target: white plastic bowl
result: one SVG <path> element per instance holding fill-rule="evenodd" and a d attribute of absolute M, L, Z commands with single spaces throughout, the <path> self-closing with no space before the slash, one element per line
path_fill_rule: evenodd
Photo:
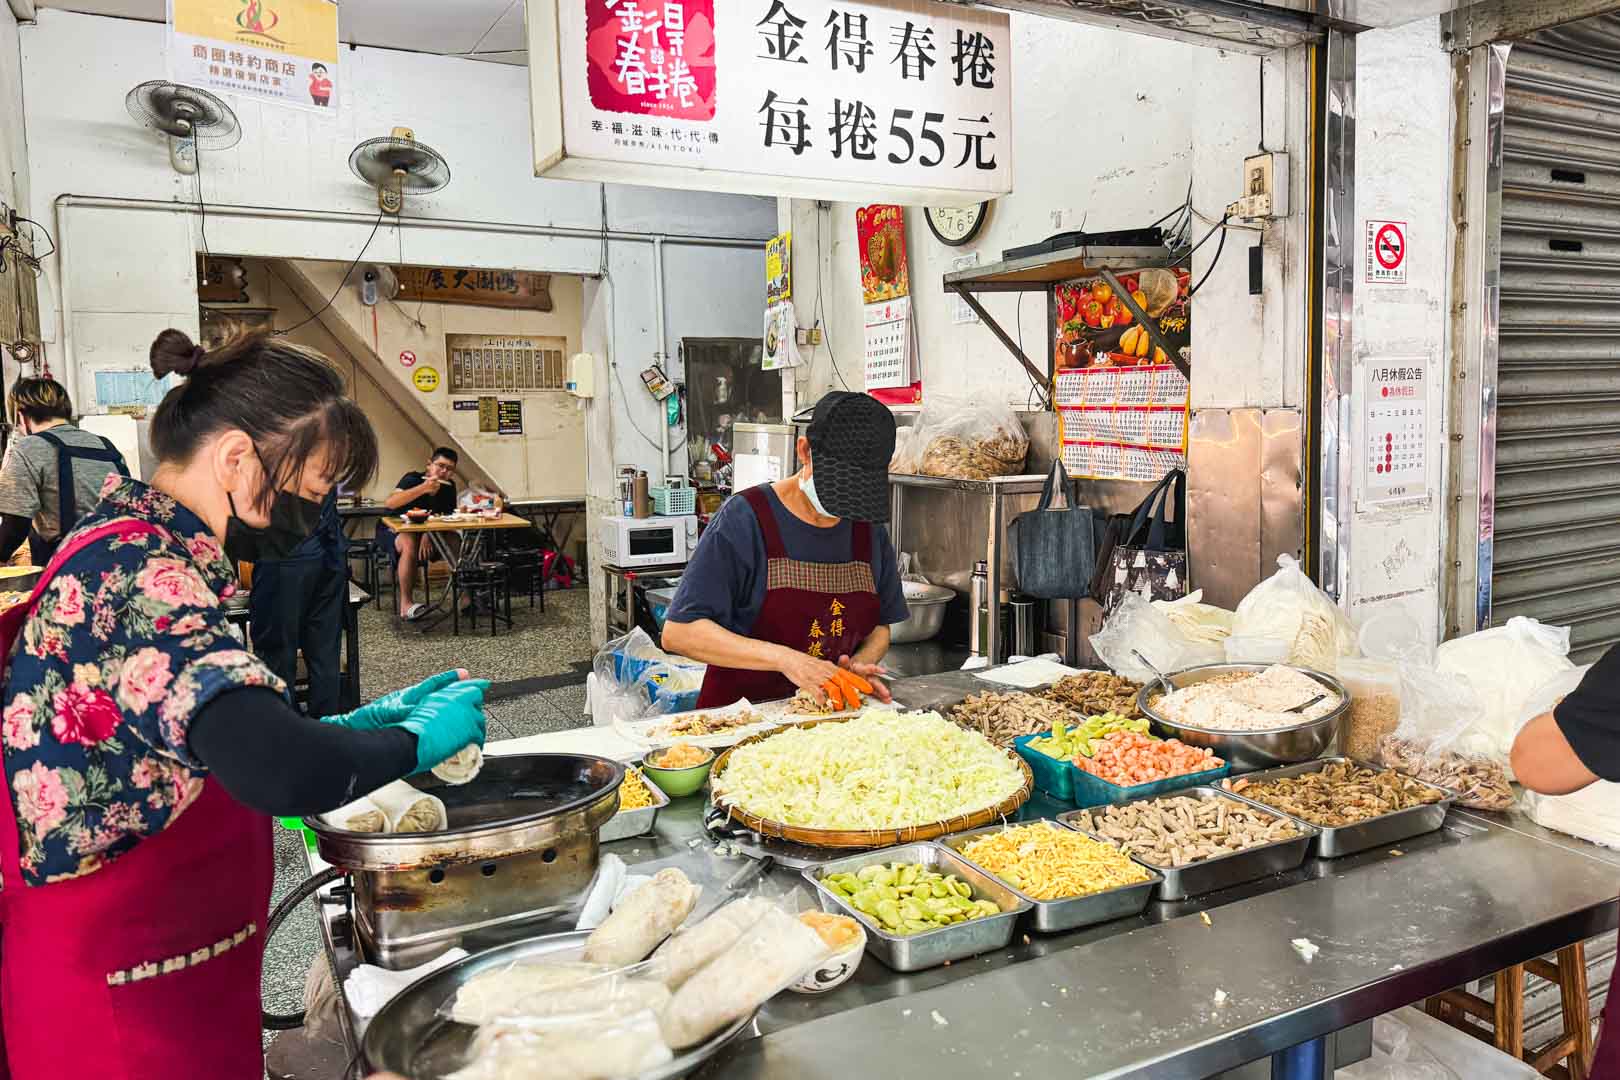
<path fill-rule="evenodd" d="M 863 957 L 867 942 L 866 930 L 858 925 L 859 938 L 849 947 L 833 955 L 802 975 L 790 987 L 794 992 L 804 994 L 818 994 L 827 992 L 846 982 L 854 973 Z"/>

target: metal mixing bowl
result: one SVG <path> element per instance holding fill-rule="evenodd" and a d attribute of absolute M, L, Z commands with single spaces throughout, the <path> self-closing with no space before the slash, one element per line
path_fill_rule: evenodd
<path fill-rule="evenodd" d="M 930 640 L 940 632 L 948 603 L 956 595 L 951 589 L 922 582 L 905 581 L 902 585 L 909 612 L 908 618 L 891 626 L 891 644 L 902 644 Z"/>
<path fill-rule="evenodd" d="M 1214 731 L 1167 720 L 1151 707 L 1150 698 L 1156 699 L 1162 692 L 1158 681 L 1151 681 L 1137 694 L 1138 709 L 1163 733 L 1190 745 L 1207 748 L 1240 771 L 1308 761 L 1322 756 L 1336 740 L 1350 704 L 1350 695 L 1343 685 L 1333 677 L 1310 669 L 1293 667 L 1340 697 L 1340 706 L 1323 716 L 1291 727 L 1255 732 Z M 1235 672 L 1258 673 L 1274 665 L 1237 663 L 1225 663 L 1199 666 L 1172 673 L 1166 677 L 1172 688 L 1179 689 L 1221 675 Z"/>

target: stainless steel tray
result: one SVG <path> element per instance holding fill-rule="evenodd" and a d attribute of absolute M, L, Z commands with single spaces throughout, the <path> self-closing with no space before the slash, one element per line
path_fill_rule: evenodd
<path fill-rule="evenodd" d="M 1257 808 L 1273 817 L 1288 821 L 1300 830 L 1297 836 L 1175 867 L 1161 866 L 1133 853 L 1135 860 L 1158 871 L 1164 878 L 1158 898 L 1168 901 L 1177 901 L 1288 871 L 1300 866 L 1320 829 L 1262 804 Z M 1197 786 L 1135 801 L 1144 803 L 1183 796 L 1204 800 L 1222 799 L 1256 809 L 1256 804 L 1209 786 Z M 1106 843 L 1118 843 L 1081 824 L 1081 818 L 1108 807 L 1096 807 L 1059 814 L 1058 821 Z"/>
<path fill-rule="evenodd" d="M 417 1080 L 440 1080 L 463 1066 L 476 1028 L 452 1022 L 440 1014 L 442 1008 L 467 981 L 484 971 L 497 970 L 518 961 L 553 955 L 557 960 L 578 958 L 589 935 L 588 931 L 575 931 L 527 939 L 476 954 L 438 970 L 409 986 L 379 1011 L 366 1028 L 361 1049 L 369 1069 L 390 1071 Z M 671 1080 L 687 1076 L 711 1059 L 753 1022 L 753 1014 L 736 1021 L 704 1043 L 681 1054 L 665 1066 L 638 1074 L 633 1080 Z"/>
<path fill-rule="evenodd" d="M 1049 933 L 1060 932 L 1138 914 L 1145 908 L 1154 890 L 1165 879 L 1158 871 L 1139 860 L 1131 859 L 1149 874 L 1148 880 L 1086 895 L 1047 901 L 1038 900 L 1004 882 L 960 853 L 961 846 L 976 837 L 1005 829 L 1006 825 L 996 824 L 943 837 L 939 842 L 969 865 L 1002 884 L 1032 908 L 1031 926 L 1038 932 Z M 1046 819 L 1045 826 L 1055 828 L 1072 828 Z M 1012 827 L 1041 827 L 1042 821 Z"/>
<path fill-rule="evenodd" d="M 1335 858 L 1390 844 L 1439 829 L 1456 794 L 1436 784 L 1418 781 L 1444 794 L 1441 801 L 1383 815 L 1347 826 L 1329 826 L 1319 825 L 1255 799 L 1247 798 L 1240 792 L 1224 792 L 1267 811 L 1280 814 L 1319 830 L 1313 843 L 1314 854 L 1323 858 Z M 1399 772 L 1385 767 L 1339 756 L 1229 778 L 1230 782 L 1267 780 L 1290 777 L 1321 771 L 1329 764 L 1348 763 L 1382 772 Z"/>
<path fill-rule="evenodd" d="M 653 831 L 659 812 L 670 804 L 670 797 L 643 775 L 643 783 L 653 799 L 652 806 L 618 812 L 602 825 L 599 834 L 599 844 L 648 834 Z M 631 766 L 625 765 L 627 775 Z"/>
<path fill-rule="evenodd" d="M 929 842 L 917 842 L 848 856 L 802 872 L 805 879 L 815 888 L 824 911 L 856 917 L 867 930 L 867 951 L 898 972 L 915 972 L 1003 947 L 1010 942 L 1018 917 L 1031 908 L 1032 903 L 950 850 Z M 821 879 L 831 874 L 856 872 L 869 865 L 891 862 L 919 863 L 939 873 L 954 874 L 972 887 L 974 899 L 990 899 L 1002 907 L 1003 913 L 909 935 L 893 935 L 823 885 Z"/>

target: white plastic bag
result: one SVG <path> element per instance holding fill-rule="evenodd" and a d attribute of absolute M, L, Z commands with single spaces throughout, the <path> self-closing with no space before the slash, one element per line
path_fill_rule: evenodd
<path fill-rule="evenodd" d="M 1620 784 L 1600 780 L 1579 791 L 1559 796 L 1549 796 L 1527 791 L 1522 795 L 1522 805 L 1532 820 L 1545 827 L 1607 847 L 1620 848 Z M 1521 710 L 1519 729 L 1543 713 L 1553 710 L 1561 700 L 1577 687 L 1590 669 L 1590 665 L 1561 672 L 1543 683 L 1528 695 Z"/>
<path fill-rule="evenodd" d="M 1028 439 L 1016 412 L 1007 403 L 974 399 L 931 396 L 922 409 L 906 443 L 911 470 L 918 474 L 961 479 L 983 479 L 1022 473 L 1028 450 Z"/>
<path fill-rule="evenodd" d="M 1552 626 L 1524 617 L 1513 617 L 1504 626 L 1488 629 L 1443 643 L 1436 650 L 1435 667 L 1440 673 L 1453 675 L 1467 682 L 1484 703 L 1483 729 L 1490 739 L 1487 749 L 1506 761 L 1531 690 L 1575 666 L 1568 659 L 1570 629 Z"/>
<path fill-rule="evenodd" d="M 1277 572 L 1254 587 L 1237 606 L 1231 630 L 1231 636 L 1282 640 L 1290 643 L 1290 662 L 1332 673 L 1338 656 L 1357 656 L 1356 634 L 1349 620 L 1334 602 L 1313 583 L 1290 555 L 1279 555 Z"/>
<path fill-rule="evenodd" d="M 1090 641 L 1099 658 L 1116 673 L 1139 682 L 1152 682 L 1157 676 L 1135 655 L 1138 651 L 1158 670 L 1167 674 L 1190 667 L 1224 662 L 1225 652 L 1221 646 L 1187 641 L 1168 616 L 1138 594 L 1129 592 Z"/>
<path fill-rule="evenodd" d="M 1459 793 L 1458 805 L 1497 811 L 1509 809 L 1515 800 L 1504 757 L 1495 753 L 1484 720 L 1486 708 L 1479 694 L 1464 680 L 1415 664 L 1400 665 L 1400 720 L 1394 732 L 1378 740 L 1380 763 Z"/>

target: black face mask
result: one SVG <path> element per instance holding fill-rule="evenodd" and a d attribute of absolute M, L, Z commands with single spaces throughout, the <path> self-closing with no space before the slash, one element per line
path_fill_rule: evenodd
<path fill-rule="evenodd" d="M 321 504 L 286 491 L 278 491 L 270 511 L 268 525 L 261 527 L 249 525 L 237 515 L 233 497 L 228 493 L 230 509 L 224 545 L 225 554 L 231 561 L 254 563 L 284 559 L 313 534 L 318 525 L 322 508 Z"/>

